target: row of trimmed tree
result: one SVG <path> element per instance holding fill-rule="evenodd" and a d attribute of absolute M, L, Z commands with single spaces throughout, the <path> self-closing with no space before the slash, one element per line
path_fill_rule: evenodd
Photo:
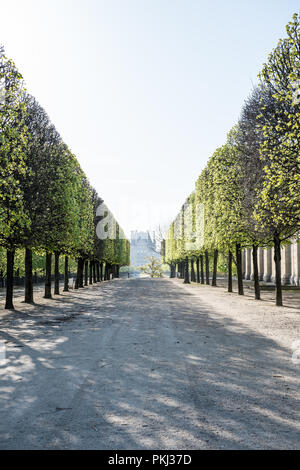
<path fill-rule="evenodd" d="M 259 75 L 259 82 L 243 106 L 239 121 L 228 134 L 226 143 L 214 152 L 196 182 L 195 190 L 189 197 L 175 220 L 171 225 L 163 247 L 164 260 L 171 265 L 171 276 L 175 276 L 175 266 L 179 267 L 179 275 L 189 282 L 189 273 L 188 264 L 192 263 L 191 272 L 192 280 L 209 283 L 209 261 L 213 259 L 213 273 L 212 284 L 216 286 L 216 278 L 218 255 L 222 253 L 228 255 L 228 291 L 232 292 L 232 261 L 236 266 L 239 294 L 243 295 L 242 266 L 242 248 L 252 248 L 253 258 L 255 297 L 260 300 L 260 290 L 257 263 L 257 247 L 274 247 L 274 256 L 276 275 L 276 305 L 282 305 L 281 271 L 281 247 L 299 236 L 300 222 L 300 34 L 299 15 L 295 14 L 292 20 L 286 27 L 287 35 L 270 54 Z M 204 269 L 206 273 L 206 281 L 204 281 Z"/>
<path fill-rule="evenodd" d="M 24 90 L 22 78 L 13 62 L 5 57 L 3 48 L 0 47 L 0 245 L 6 254 L 6 309 L 13 309 L 13 291 L 14 261 L 16 250 L 24 249 L 25 253 L 25 302 L 33 302 L 33 253 L 44 254 L 46 258 L 45 267 L 45 298 L 51 298 L 52 260 L 54 256 L 55 295 L 59 293 L 59 257 L 65 255 L 65 291 L 68 287 L 68 262 L 70 257 L 77 259 L 77 274 L 76 287 L 82 287 L 89 279 L 90 283 L 109 278 L 113 274 L 118 277 L 119 266 L 128 265 L 130 244 L 110 213 L 108 219 L 115 227 L 113 240 L 108 234 L 109 227 L 104 225 L 104 235 L 100 240 L 96 234 L 96 225 L 108 215 L 109 211 L 103 212 L 101 216 L 96 215 L 97 209 L 103 202 L 91 185 L 75 157 L 61 138 L 45 111 L 34 98 Z"/>

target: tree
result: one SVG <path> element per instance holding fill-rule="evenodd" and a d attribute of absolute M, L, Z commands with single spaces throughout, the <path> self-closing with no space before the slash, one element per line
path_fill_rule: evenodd
<path fill-rule="evenodd" d="M 276 269 L 276 305 L 282 305 L 281 273 L 281 244 L 299 232 L 300 223 L 300 101 L 298 97 L 300 78 L 300 30 L 299 15 L 295 14 L 292 21 L 287 25 L 287 38 L 280 40 L 277 46 L 269 56 L 260 75 L 261 81 L 260 85 L 262 92 L 266 95 L 271 93 L 275 103 L 273 114 L 267 113 L 263 104 L 260 117 L 264 140 L 260 147 L 260 154 L 263 164 L 263 170 L 264 174 L 263 185 L 256 208 L 256 219 L 272 233 L 274 245 L 274 258 Z"/>
<path fill-rule="evenodd" d="M 22 77 L 13 62 L 5 57 L 3 48 L 0 46 L 0 81 L 1 87 L 0 110 L 0 159 L 1 163 L 0 168 L 0 245 L 4 247 L 7 251 L 7 264 L 6 271 L 7 279 L 6 300 L 5 309 L 13 309 L 13 287 L 14 257 L 16 248 L 20 246 L 24 231 L 31 222 L 24 208 L 24 189 L 22 186 L 21 181 L 27 173 L 26 162 L 26 154 L 25 150 L 28 136 L 24 120 L 26 110 L 24 104 L 21 100 L 22 86 Z"/>
<path fill-rule="evenodd" d="M 300 30 L 299 15 L 296 14 L 287 27 L 287 38 L 279 41 L 278 45 L 270 55 L 260 75 L 260 83 L 245 104 L 238 124 L 232 128 L 227 137 L 226 143 L 215 151 L 197 180 L 195 194 L 187 198 L 195 207 L 194 214 L 202 204 L 204 216 L 202 224 L 196 224 L 196 232 L 189 207 L 184 206 L 170 227 L 164 246 L 165 259 L 169 264 L 179 262 L 182 277 L 182 263 L 187 255 L 192 261 L 194 256 L 198 258 L 196 279 L 200 280 L 200 260 L 201 264 L 201 282 L 204 282 L 203 259 L 205 255 L 206 281 L 209 284 L 209 262 L 213 254 L 213 268 L 212 285 L 216 284 L 218 253 L 228 253 L 228 291 L 232 293 L 232 260 L 236 262 L 239 294 L 243 294 L 241 247 L 251 247 L 253 254 L 255 297 L 260 300 L 257 258 L 258 247 L 274 245 L 276 272 L 276 304 L 282 305 L 280 261 L 280 250 L 282 243 L 288 243 L 292 237 L 299 233 L 300 225 L 300 58 Z M 194 237 L 182 232 L 182 226 L 191 228 L 195 233 L 195 247 L 190 249 L 185 246 Z"/>
<path fill-rule="evenodd" d="M 49 211 L 47 201 L 49 197 L 47 190 L 49 183 L 49 172 L 48 161 L 50 167 L 50 149 L 49 145 L 51 133 L 51 124 L 47 115 L 44 110 L 33 97 L 26 93 L 22 96 L 22 100 L 26 108 L 25 122 L 29 135 L 26 147 L 26 163 L 27 171 L 22 180 L 24 207 L 30 218 L 30 225 L 27 225 L 23 238 L 22 244 L 25 248 L 25 303 L 33 303 L 32 257 L 32 251 L 34 247 L 39 247 L 45 235 L 46 225 Z"/>
<path fill-rule="evenodd" d="M 146 265 L 140 267 L 139 269 L 144 273 L 150 275 L 151 278 L 154 278 L 163 277 L 163 269 L 160 260 L 154 257 L 151 257 L 147 258 L 148 262 Z"/>

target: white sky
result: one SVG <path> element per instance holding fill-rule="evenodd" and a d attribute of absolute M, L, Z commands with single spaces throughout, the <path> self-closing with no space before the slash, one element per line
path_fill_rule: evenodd
<path fill-rule="evenodd" d="M 243 102 L 249 93 L 263 62 L 280 37 L 285 36 L 285 26 L 294 12 L 299 11 L 299 0 L 214 0 L 52 0 L 0 0 L 0 42 L 5 46 L 6 54 L 14 60 L 25 79 L 28 91 L 40 101 L 65 141 L 76 155 L 91 182 L 127 233 L 134 229 L 145 230 L 171 221 L 188 195 L 193 191 L 195 181 L 212 152 L 224 142 L 227 133 L 237 120 Z"/>

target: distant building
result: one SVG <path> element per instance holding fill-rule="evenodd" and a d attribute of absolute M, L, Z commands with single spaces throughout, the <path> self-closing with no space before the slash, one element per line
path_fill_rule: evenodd
<path fill-rule="evenodd" d="M 149 257 L 154 257 L 160 259 L 160 255 L 157 251 L 155 237 L 155 233 L 152 240 L 148 231 L 146 232 L 131 231 L 131 244 L 130 251 L 131 261 L 131 265 L 136 267 L 144 265 L 147 263 Z"/>

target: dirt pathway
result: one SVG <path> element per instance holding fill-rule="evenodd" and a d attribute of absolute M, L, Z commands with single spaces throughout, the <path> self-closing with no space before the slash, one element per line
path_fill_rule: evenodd
<path fill-rule="evenodd" d="M 178 280 L 142 278 L 107 282 L 63 295 L 51 301 L 37 297 L 37 305 L 31 307 L 16 302 L 17 312 L 10 314 L 0 313 L 0 339 L 5 342 L 7 359 L 0 367 L 0 449 L 217 449 L 285 448 L 300 449 L 300 366 L 291 362 L 292 341 L 300 338 L 300 313 L 297 309 L 275 308 L 265 301 L 257 304 L 254 300 L 226 294 L 220 289 L 200 286 L 185 286 Z"/>

